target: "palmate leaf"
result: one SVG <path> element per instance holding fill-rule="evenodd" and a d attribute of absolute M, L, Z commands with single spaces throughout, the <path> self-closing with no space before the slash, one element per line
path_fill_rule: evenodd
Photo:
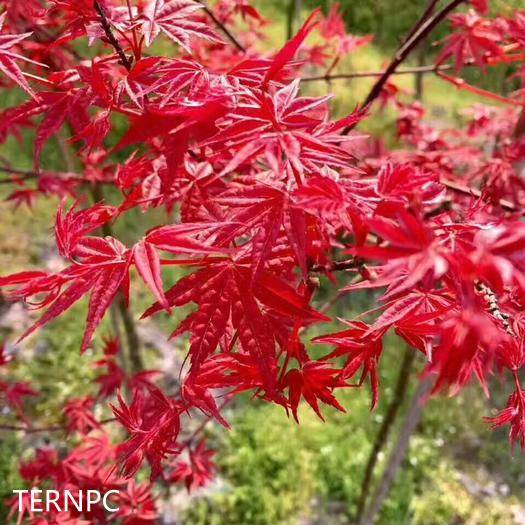
<path fill-rule="evenodd" d="M 34 305 L 38 308 L 48 307 L 47 311 L 23 334 L 22 339 L 65 312 L 86 295 L 90 295 L 85 330 L 80 351 L 85 351 L 91 344 L 96 329 L 120 291 L 128 301 L 129 289 L 129 271 L 132 264 L 136 266 L 138 272 L 155 297 L 166 308 L 170 307 L 164 295 L 161 272 L 161 263 L 158 250 L 166 251 L 172 254 L 217 254 L 228 250 L 211 246 L 208 241 L 222 228 L 229 227 L 229 223 L 222 224 L 208 223 L 177 224 L 160 227 L 151 231 L 130 250 L 110 236 L 103 238 L 87 235 L 107 222 L 118 212 L 113 207 L 97 204 L 90 208 L 76 211 L 76 204 L 66 212 L 61 207 L 56 217 L 55 234 L 60 254 L 71 260 L 72 264 L 56 275 L 43 272 L 24 272 L 0 278 L 0 287 L 17 287 L 12 294 L 13 298 L 27 300 L 40 295 L 40 302 Z M 207 239 L 206 242 L 197 240 L 196 236 Z"/>
<path fill-rule="evenodd" d="M 343 380 L 352 378 L 362 367 L 362 372 L 358 384 L 361 385 L 368 376 L 372 392 L 371 408 L 375 407 L 379 398 L 379 375 L 377 369 L 383 350 L 382 337 L 386 330 L 372 332 L 366 323 L 359 321 L 347 321 L 349 328 L 343 331 L 318 337 L 313 340 L 317 343 L 335 345 L 335 349 L 332 353 L 325 357 L 324 360 L 345 356 L 347 359 L 343 368 L 340 373 Z"/>
<path fill-rule="evenodd" d="M 282 381 L 282 386 L 289 389 L 289 400 L 294 418 L 299 423 L 297 412 L 301 396 L 310 405 L 321 420 L 324 420 L 319 407 L 318 400 L 339 410 L 344 413 L 345 410 L 336 399 L 332 392 L 334 388 L 344 386 L 344 382 L 339 379 L 340 371 L 323 362 L 315 361 L 308 361 L 299 369 L 290 370 L 284 377 Z"/>
<path fill-rule="evenodd" d="M 279 166 L 279 170 L 286 169 L 292 173 L 299 184 L 304 184 L 304 175 L 319 172 L 324 166 L 337 167 L 348 167 L 354 160 L 354 156 L 340 144 L 351 139 L 341 133 L 348 122 L 356 123 L 366 115 L 363 111 L 357 111 L 338 122 L 328 124 L 325 119 L 329 96 L 315 98 L 299 96 L 299 80 L 296 80 L 280 88 L 270 86 L 266 89 L 256 89 L 249 91 L 241 102 L 227 114 L 226 127 L 206 140 L 202 141 L 201 146 L 210 146 L 228 162 L 221 175 L 231 172 L 244 163 L 263 160 L 270 166 Z"/>
<path fill-rule="evenodd" d="M 265 271 L 261 272 L 256 282 L 252 282 L 252 273 L 249 264 L 241 264 L 230 261 L 216 263 L 208 262 L 203 268 L 178 281 L 165 295 L 170 307 L 182 306 L 190 302 L 196 303 L 198 307 L 197 312 L 190 314 L 182 324 L 183 329 L 191 332 L 189 353 L 194 371 L 198 369 L 218 348 L 221 337 L 228 332 L 227 327 L 230 322 L 238 337 L 243 351 L 251 355 L 258 367 L 264 380 L 264 386 L 267 391 L 273 393 L 276 385 L 276 354 L 275 345 L 277 337 L 266 311 L 273 312 L 289 319 L 291 323 L 308 324 L 329 319 L 310 308 L 304 298 L 282 280 Z M 151 316 L 163 308 L 157 303 L 145 312 L 144 317 Z M 176 330 L 177 336 L 182 331 Z"/>
<path fill-rule="evenodd" d="M 203 5 L 196 1 L 192 0 L 150 0 L 147 4 L 142 15 L 142 24 L 141 26 L 145 41 L 146 46 L 150 46 L 157 36 L 162 32 L 169 38 L 182 47 L 186 52 L 191 53 L 191 37 L 203 38 L 207 40 L 220 42 L 220 39 L 213 29 L 206 24 L 192 17 L 195 13 L 203 8 Z"/>
<path fill-rule="evenodd" d="M 90 294 L 85 331 L 80 351 L 85 351 L 91 344 L 94 333 L 120 289 L 126 293 L 128 272 L 131 261 L 130 252 L 122 249 L 121 245 L 116 245 L 106 240 L 94 242 L 88 238 L 76 253 L 84 258 L 84 264 L 70 266 L 60 274 L 54 275 L 32 275 L 30 271 L 25 275 L 19 275 L 12 278 L 4 278 L 0 285 L 5 286 L 11 286 L 16 284 L 20 287 L 15 293 L 19 297 L 26 299 L 43 292 L 48 295 L 38 306 L 48 306 L 46 312 L 22 335 L 21 340 L 61 315 L 87 294 Z"/>
<path fill-rule="evenodd" d="M 483 18 L 473 11 L 463 14 L 455 14 L 450 17 L 455 31 L 445 39 L 446 44 L 437 59 L 439 64 L 445 61 L 449 58 L 453 58 L 456 70 L 460 69 L 472 59 L 478 66 L 485 66 L 487 57 L 498 57 L 503 55 L 504 51 L 502 45 L 503 36 L 501 28 L 491 20 Z"/>
<path fill-rule="evenodd" d="M 43 64 L 39 64 L 15 52 L 10 50 L 14 46 L 20 43 L 33 34 L 30 32 L 18 35 L 4 34 L 1 33 L 7 13 L 6 11 L 0 15 L 0 71 L 7 76 L 30 95 L 36 97 L 34 92 L 23 74 L 16 61 L 19 60 L 39 65 L 45 67 Z"/>
<path fill-rule="evenodd" d="M 236 190 L 230 194 L 224 193 L 217 201 L 220 205 L 229 207 L 232 214 L 232 227 L 229 232 L 226 227 L 224 231 L 227 238 L 241 235 L 245 231 L 254 231 L 251 243 L 252 277 L 255 281 L 270 257 L 273 246 L 283 229 L 289 245 L 301 270 L 306 276 L 307 242 L 308 231 L 306 225 L 307 221 L 304 211 L 294 204 L 285 190 L 259 185 L 244 189 Z"/>
<path fill-rule="evenodd" d="M 4 117 L 0 122 L 0 132 L 9 130 L 19 123 L 26 123 L 30 119 L 37 116 L 44 115 L 41 121 L 36 128 L 36 137 L 34 147 L 35 166 L 38 167 L 41 154 L 44 146 L 62 127 L 67 119 L 84 127 L 89 125 L 89 116 L 86 109 L 91 105 L 93 98 L 86 90 L 68 89 L 61 91 L 48 91 L 39 93 L 38 99 L 34 99 L 7 111 Z"/>
<path fill-rule="evenodd" d="M 86 327 L 81 347 L 81 351 L 85 351 L 90 346 L 95 330 L 102 320 L 105 314 L 113 302 L 119 290 L 127 278 L 129 266 L 132 258 L 128 257 L 127 261 L 102 270 L 94 284 L 89 303 L 86 323 Z"/>

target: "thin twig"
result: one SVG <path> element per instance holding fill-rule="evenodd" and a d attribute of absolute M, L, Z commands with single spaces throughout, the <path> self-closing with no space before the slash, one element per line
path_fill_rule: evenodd
<path fill-rule="evenodd" d="M 246 53 L 246 49 L 236 38 L 222 22 L 218 19 L 210 8 L 202 1 L 199 1 L 203 7 L 203 9 L 212 20 L 217 26 L 226 36 L 230 41 L 237 49 L 243 53 Z"/>
<path fill-rule="evenodd" d="M 374 77 L 380 77 L 385 74 L 385 70 L 381 70 L 377 71 L 358 71 L 347 73 L 328 75 L 324 75 L 305 77 L 301 78 L 301 82 L 324 81 L 329 81 L 343 79 L 363 78 Z M 392 75 L 401 75 L 427 73 L 434 73 L 438 71 L 450 70 L 454 67 L 450 64 L 443 64 L 439 65 L 433 64 L 428 65 L 404 68 L 393 72 Z"/>
<path fill-rule="evenodd" d="M 401 426 L 397 440 L 388 459 L 377 489 L 368 508 L 359 522 L 359 525 L 373 525 L 389 494 L 393 483 L 400 468 L 407 454 L 411 437 L 414 433 L 422 417 L 425 402 L 432 386 L 432 380 L 430 376 L 420 381 L 420 382 L 409 404 L 407 412 Z"/>
<path fill-rule="evenodd" d="M 16 425 L 0 424 L 0 431 L 4 430 L 7 431 L 22 431 L 27 434 L 31 434 L 41 432 L 50 432 L 61 431 L 66 429 L 66 427 L 62 425 L 58 426 L 40 427 L 28 427 Z"/>
<path fill-rule="evenodd" d="M 350 260 L 342 261 L 336 261 L 331 263 L 327 265 L 321 265 L 315 264 L 310 267 L 309 271 L 317 273 L 328 273 L 336 271 L 344 271 L 357 268 L 359 264 L 354 258 Z"/>
<path fill-rule="evenodd" d="M 19 175 L 29 177 L 36 177 L 37 175 L 38 174 L 34 171 L 30 170 L 24 170 L 13 168 L 9 166 L 0 165 L 0 171 L 6 173 L 12 174 L 15 175 Z"/>
<path fill-rule="evenodd" d="M 482 193 L 480 189 L 464 186 L 459 183 L 449 180 L 443 179 L 439 181 L 446 187 L 453 191 L 467 195 L 473 196 L 478 198 L 482 197 Z M 499 205 L 504 209 L 510 211 L 523 213 L 523 211 L 510 201 L 503 199 L 499 199 Z"/>
<path fill-rule="evenodd" d="M 12 184 L 29 180 L 38 179 L 42 174 L 29 170 L 23 170 L 9 167 L 9 166 L 0 165 L 0 171 L 14 176 L 12 177 L 0 179 L 0 184 Z M 64 175 L 63 179 L 67 181 L 72 181 L 81 184 L 90 184 L 90 182 L 78 174 L 68 172 L 62 174 Z M 113 184 L 113 181 L 97 181 L 97 184 Z"/>
<path fill-rule="evenodd" d="M 185 442 L 188 446 L 192 444 L 195 439 L 205 428 L 210 422 L 213 418 L 213 416 L 207 416 L 195 430 Z M 223 409 L 233 400 L 233 396 L 226 399 L 218 408 L 219 413 Z"/>
<path fill-rule="evenodd" d="M 391 74 L 396 71 L 397 67 L 401 64 L 425 37 L 454 10 L 461 4 L 467 0 L 454 0 L 435 15 L 421 22 L 422 18 L 416 24 L 416 29 L 396 53 L 393 59 L 383 74 L 372 88 L 362 106 L 367 106 L 378 97 Z"/>
<path fill-rule="evenodd" d="M 103 9 L 98 0 L 94 0 L 94 7 L 100 17 L 101 25 L 104 31 L 109 42 L 114 48 L 119 57 L 122 64 L 129 72 L 132 68 L 132 63 L 125 53 L 120 44 L 112 32 L 110 24 L 107 18 Z"/>
<path fill-rule="evenodd" d="M 424 20 L 424 15 L 418 20 L 409 34 L 411 35 L 397 51 L 389 65 L 378 79 L 370 91 L 361 107 L 368 107 L 381 93 L 390 76 L 396 71 L 399 65 L 405 61 L 410 54 L 418 45 L 422 41 L 431 33 L 434 28 L 438 25 L 453 11 L 467 0 L 453 0 L 436 14 Z M 348 134 L 355 126 L 355 124 L 344 129 L 342 134 Z"/>
<path fill-rule="evenodd" d="M 0 431 L 4 430 L 7 431 L 22 431 L 27 434 L 31 434 L 43 432 L 55 432 L 68 430 L 66 425 L 56 425 L 44 427 L 30 427 L 18 425 L 0 424 Z M 99 425 L 104 425 L 117 420 L 113 417 L 99 421 Z"/>
<path fill-rule="evenodd" d="M 357 504 L 356 523 L 360 522 L 364 511 L 370 490 L 374 472 L 377 463 L 379 459 L 379 455 L 385 446 L 396 419 L 399 410 L 403 404 L 408 388 L 411 370 L 415 355 L 415 351 L 411 348 L 407 346 L 405 350 L 402 363 L 400 367 L 393 397 L 387 409 L 386 413 L 379 430 L 375 438 L 373 446 L 368 459 Z"/>

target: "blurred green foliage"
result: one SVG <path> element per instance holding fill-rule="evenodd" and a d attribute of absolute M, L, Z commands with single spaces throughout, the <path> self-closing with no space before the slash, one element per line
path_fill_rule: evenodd
<path fill-rule="evenodd" d="M 519 510 L 519 500 L 511 497 L 503 501 L 495 495 L 488 495 L 484 497 L 474 497 L 466 490 L 465 485 L 460 475 L 449 462 L 443 461 L 432 472 L 432 476 L 427 478 L 421 488 L 421 493 L 414 500 L 412 505 L 413 515 L 411 523 L 415 525 L 449 525 L 455 523 L 470 525 L 506 525 L 517 522 L 513 519 Z M 484 480 L 490 486 L 490 480 Z"/>
<path fill-rule="evenodd" d="M 349 32 L 361 35 L 366 34 L 373 34 L 375 44 L 382 49 L 391 51 L 398 45 L 427 7 L 429 0 L 360 0 L 299 0 L 298 5 L 302 5 L 304 11 L 311 11 L 319 6 L 326 14 L 334 4 L 339 4 L 341 12 L 347 25 Z M 523 0 L 493 0 L 489 2 L 492 14 L 511 14 L 515 9 L 523 8 Z M 288 11 L 288 5 L 298 0 L 254 0 L 263 11 L 279 12 L 284 16 Z M 447 34 L 447 26 L 440 26 L 434 31 L 433 36 L 436 41 L 442 38 Z M 445 0 L 440 0 L 437 4 L 436 11 L 449 3 Z"/>
<path fill-rule="evenodd" d="M 323 525 L 351 522 L 360 488 L 365 464 L 375 435 L 391 397 L 399 360 L 396 345 L 391 343 L 381 368 L 383 395 L 379 408 L 371 414 L 369 410 L 369 392 L 351 390 L 339 397 L 349 413 L 342 414 L 327 408 L 323 410 L 326 422 L 320 421 L 309 407 L 303 406 L 300 412 L 300 426 L 288 418 L 282 408 L 247 400 L 236 408 L 231 432 L 212 435 L 219 452 L 218 459 L 221 481 L 216 487 L 197 500 L 185 514 L 184 525 L 288 525 L 302 522 Z M 523 490 L 516 482 L 525 464 L 523 458 L 513 458 L 504 436 L 491 434 L 482 418 L 489 410 L 477 387 L 473 387 L 454 399 L 439 397 L 431 400 L 418 434 L 412 438 L 409 455 L 380 516 L 379 525 L 449 525 L 453 523 L 475 525 L 511 524 Z M 494 450 L 500 468 L 493 468 L 479 451 L 492 441 L 498 442 L 498 451 Z M 463 479 L 472 479 L 472 485 L 479 488 L 479 495 L 464 488 Z M 380 471 L 385 463 L 385 455 L 381 455 L 379 465 Z M 516 470 L 508 469 L 512 463 Z"/>
<path fill-rule="evenodd" d="M 12 489 L 23 488 L 18 473 L 18 461 L 20 448 L 17 439 L 13 434 L 0 437 L 0 523 L 7 523 L 7 516 L 9 509 L 6 503 L 13 495 Z"/>

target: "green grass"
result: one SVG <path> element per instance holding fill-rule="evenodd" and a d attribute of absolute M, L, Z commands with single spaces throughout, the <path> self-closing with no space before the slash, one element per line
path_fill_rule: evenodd
<path fill-rule="evenodd" d="M 354 514 L 365 464 L 375 435 L 391 397 L 399 360 L 395 355 L 400 349 L 393 338 L 389 344 L 381 367 L 382 399 L 377 411 L 370 413 L 368 389 L 349 390 L 338 397 L 349 413 L 343 414 L 327 407 L 323 408 L 324 422 L 319 419 L 308 406 L 303 405 L 299 411 L 300 426 L 287 416 L 282 408 L 247 399 L 239 403 L 233 412 L 231 432 L 212 431 L 211 443 L 218 448 L 221 482 L 219 490 L 198 500 L 186 514 L 186 525 L 281 525 L 296 524 L 305 518 L 317 519 L 316 523 L 348 522 Z M 514 459 L 504 438 L 490 433 L 481 418 L 488 410 L 486 401 L 479 396 L 479 389 L 473 387 L 454 399 L 439 397 L 432 400 L 427 408 L 419 433 L 413 437 L 405 466 L 398 476 L 380 517 L 379 525 L 447 525 L 453 523 L 467 523 L 471 525 L 511 524 L 512 509 L 516 509 L 524 489 L 511 488 L 508 496 L 498 494 L 480 499 L 465 488 L 461 480 L 467 476 L 482 487 L 508 483 L 519 478 L 517 471 L 525 462 L 518 463 L 515 474 L 503 471 Z M 499 461 L 503 467 L 495 471 L 474 452 L 475 444 L 486 444 L 492 440 L 499 442 Z M 384 454 L 379 463 L 379 472 L 385 463 Z"/>

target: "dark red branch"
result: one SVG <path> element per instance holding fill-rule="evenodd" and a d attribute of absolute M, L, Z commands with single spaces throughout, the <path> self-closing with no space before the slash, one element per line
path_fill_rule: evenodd
<path fill-rule="evenodd" d="M 336 271 L 344 271 L 357 268 L 359 264 L 354 258 L 350 260 L 342 261 L 336 261 L 331 263 L 327 265 L 319 265 L 315 264 L 310 266 L 309 271 L 317 273 L 328 273 Z"/>
<path fill-rule="evenodd" d="M 421 18 L 416 25 L 416 28 L 412 35 L 396 53 L 393 59 L 383 74 L 375 84 L 362 105 L 367 106 L 378 97 L 389 77 L 417 46 L 421 41 L 425 39 L 434 28 L 440 23 L 465 0 L 454 0 L 432 17 L 422 22 Z"/>
<path fill-rule="evenodd" d="M 456 182 L 444 179 L 440 181 L 445 187 L 451 190 L 462 194 L 467 195 L 473 196 L 478 198 L 482 196 L 482 192 L 478 189 L 464 186 Z M 523 211 L 511 202 L 504 199 L 500 199 L 499 204 L 504 210 L 515 212 L 519 212 L 523 213 Z"/>
<path fill-rule="evenodd" d="M 0 424 L 0 431 L 4 430 L 7 431 L 21 431 L 27 434 L 31 434 L 45 432 L 51 432 L 66 431 L 68 426 L 62 425 L 56 425 L 44 427 L 31 427 L 18 425 L 4 424 Z M 109 418 L 103 420 L 99 422 L 100 425 L 104 425 L 116 421 L 116 418 Z"/>
<path fill-rule="evenodd" d="M 389 65 L 381 76 L 374 85 L 362 105 L 363 108 L 369 106 L 381 93 L 390 76 L 395 72 L 399 65 L 405 61 L 410 54 L 433 30 L 438 25 L 453 11 L 467 0 L 454 0 L 433 16 L 424 20 L 424 15 L 418 20 L 409 34 L 411 35 L 398 50 Z M 343 133 L 347 134 L 352 130 L 355 125 L 346 127 Z"/>
<path fill-rule="evenodd" d="M 301 82 L 322 81 L 329 81 L 343 79 L 378 77 L 384 75 L 386 70 L 382 70 L 378 71 L 357 71 L 349 73 L 345 73 L 329 75 L 323 75 L 307 77 L 302 77 Z M 404 68 L 393 72 L 392 75 L 400 75 L 434 73 L 441 71 L 449 70 L 453 68 L 453 66 L 449 64 L 436 65 L 435 63 L 428 65 Z"/>
<path fill-rule="evenodd" d="M 94 8 L 100 17 L 101 25 L 104 31 L 108 41 L 113 47 L 118 55 L 123 66 L 130 72 L 132 68 L 132 63 L 125 53 L 123 49 L 117 39 L 113 33 L 109 22 L 100 3 L 96 0 L 94 2 Z"/>
<path fill-rule="evenodd" d="M 202 4 L 204 10 L 207 14 L 217 26 L 225 35 L 236 48 L 243 53 L 246 53 L 246 49 L 236 38 L 222 22 L 217 18 L 213 12 L 203 1 L 199 2 Z"/>
<path fill-rule="evenodd" d="M 421 26 L 433 13 L 439 1 L 440 0 L 430 0 L 425 10 L 419 19 L 404 39 L 403 44 L 407 42 Z"/>
<path fill-rule="evenodd" d="M 516 138 L 520 138 L 525 132 L 525 107 L 524 107 L 521 112 L 517 122 L 514 130 L 513 135 Z"/>

